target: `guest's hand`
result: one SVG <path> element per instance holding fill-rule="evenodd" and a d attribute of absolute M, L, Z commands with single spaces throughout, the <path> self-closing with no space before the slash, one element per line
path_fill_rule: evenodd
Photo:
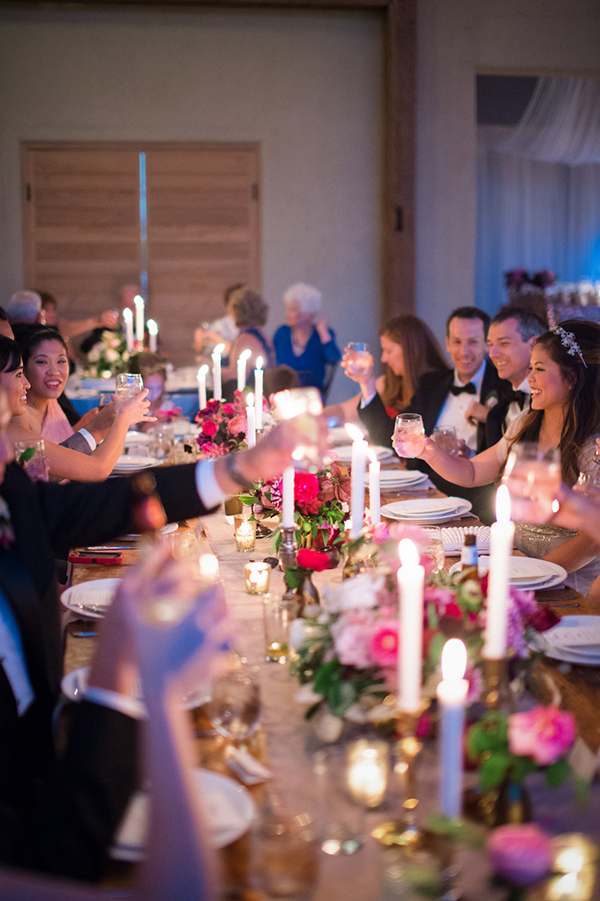
<path fill-rule="evenodd" d="M 471 450 L 463 439 L 460 439 L 458 442 L 457 456 L 462 457 L 466 459 L 470 459 L 475 453 Z"/>
<path fill-rule="evenodd" d="M 580 491 L 572 490 L 563 484 L 556 498 L 558 509 L 553 515 L 550 521 L 562 527 L 585 532 L 591 537 L 597 537 L 600 533 L 600 494 L 597 498 L 581 494 Z"/>
<path fill-rule="evenodd" d="M 99 321 L 99 326 L 105 328 L 110 329 L 114 329 L 118 326 L 119 318 L 119 314 L 114 310 L 105 310 L 100 314 Z"/>
<path fill-rule="evenodd" d="M 116 399 L 114 402 L 116 409 L 115 414 L 115 418 L 124 419 L 130 426 L 141 421 L 149 422 L 156 421 L 156 417 L 148 415 L 149 413 L 150 403 L 147 399 L 148 389 L 144 388 L 142 391 L 133 397 L 122 400 Z"/>
<path fill-rule="evenodd" d="M 424 441 L 424 447 L 422 452 L 417 457 L 418 459 L 422 459 L 429 463 L 441 454 L 446 453 L 439 448 L 439 446 L 429 437 L 425 436 Z"/>
<path fill-rule="evenodd" d="M 365 355 L 359 368 L 354 361 L 346 346 L 342 357 L 341 366 L 348 378 L 357 382 L 360 386 L 365 397 L 374 395 L 376 391 L 376 382 L 374 374 L 374 361 L 371 354 Z"/>
<path fill-rule="evenodd" d="M 322 343 L 326 344 L 331 340 L 332 336 L 326 319 L 322 318 L 315 323 L 315 327 Z"/>
<path fill-rule="evenodd" d="M 465 413 L 465 418 L 471 425 L 475 425 L 478 423 L 485 423 L 489 413 L 489 408 L 483 404 L 482 404 L 477 401 L 472 401 L 467 409 Z"/>
<path fill-rule="evenodd" d="M 113 423 L 116 410 L 116 404 L 112 401 L 101 409 L 95 408 L 85 415 L 77 425 L 81 428 L 85 428 L 93 435 L 96 440 L 101 440 L 105 437 Z"/>

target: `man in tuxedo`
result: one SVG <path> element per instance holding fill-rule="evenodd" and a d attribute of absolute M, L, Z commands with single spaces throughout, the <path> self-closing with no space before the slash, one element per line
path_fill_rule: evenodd
<path fill-rule="evenodd" d="M 0 392 L 0 863 L 89 880 L 101 878 L 106 851 L 136 783 L 137 712 L 139 705 L 134 698 L 119 694 L 109 666 L 104 668 L 104 679 L 89 686 L 87 698 L 74 706 L 65 754 L 56 759 L 50 723 L 60 687 L 63 654 L 53 557 L 75 546 L 99 544 L 132 530 L 132 481 L 119 478 L 96 484 L 33 483 L 13 459 L 4 434 L 10 415 L 4 392 Z M 153 470 L 157 491 L 170 523 L 211 512 L 224 497 L 249 488 L 255 479 L 274 477 L 289 463 L 298 438 L 293 420 L 276 427 L 256 448 L 210 461 Z"/>
<path fill-rule="evenodd" d="M 531 397 L 530 388 L 527 378 L 529 370 L 531 352 L 537 338 L 546 330 L 543 322 L 536 314 L 526 309 L 508 306 L 501 309 L 492 320 L 488 333 L 487 344 L 490 359 L 496 367 L 499 377 L 510 382 L 512 390 L 506 394 L 500 402 L 489 411 L 486 423 L 487 446 L 492 446 L 500 440 L 512 422 L 521 414 L 529 411 Z"/>

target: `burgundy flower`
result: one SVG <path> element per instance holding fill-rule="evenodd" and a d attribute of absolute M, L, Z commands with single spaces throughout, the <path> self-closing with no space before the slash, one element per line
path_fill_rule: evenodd
<path fill-rule="evenodd" d="M 548 607 L 540 607 L 532 614 L 527 617 L 525 625 L 531 627 L 539 633 L 546 631 L 556 625 L 562 619 L 555 611 Z"/>
<path fill-rule="evenodd" d="M 329 568 L 329 556 L 320 552 L 305 548 L 298 551 L 296 559 L 299 568 L 313 570 L 319 572 Z"/>

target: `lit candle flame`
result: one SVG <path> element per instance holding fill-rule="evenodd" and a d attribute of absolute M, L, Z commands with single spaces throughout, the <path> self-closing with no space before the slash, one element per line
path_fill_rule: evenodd
<path fill-rule="evenodd" d="M 249 393 L 247 397 L 247 406 L 249 407 L 253 407 L 254 405 L 254 395 L 253 393 Z"/>
<path fill-rule="evenodd" d="M 201 574 L 205 576 L 216 576 L 219 572 L 219 565 L 217 557 L 213 554 L 202 554 L 199 559 L 199 569 Z"/>
<path fill-rule="evenodd" d="M 251 355 L 252 351 L 248 348 L 241 352 L 241 353 L 238 358 L 238 363 L 240 360 L 244 361 L 248 360 L 248 359 Z"/>
<path fill-rule="evenodd" d="M 467 661 L 467 653 L 465 645 L 460 639 L 452 638 L 446 642 L 442 650 L 441 661 L 442 676 L 445 681 L 450 681 L 455 682 L 463 679 L 466 671 Z"/>
<path fill-rule="evenodd" d="M 134 298 L 134 304 L 136 308 L 137 308 L 144 305 L 144 300 L 142 296 L 138 294 Z"/>
<path fill-rule="evenodd" d="M 197 375 L 197 379 L 200 380 L 203 378 L 205 378 L 208 372 L 209 368 L 208 364 L 203 364 L 199 369 Z"/>
<path fill-rule="evenodd" d="M 147 330 L 150 335 L 158 335 L 158 326 L 155 320 L 151 319 L 147 319 Z"/>
<path fill-rule="evenodd" d="M 409 539 L 402 539 L 399 543 L 399 554 L 402 567 L 416 567 L 419 563 L 419 555 L 415 544 Z"/>
<path fill-rule="evenodd" d="M 256 361 L 256 369 L 261 370 L 263 366 L 263 357 L 259 356 Z"/>
<path fill-rule="evenodd" d="M 508 488 L 506 485 L 499 485 L 496 496 L 496 522 L 507 523 L 510 521 L 511 506 L 510 503 L 510 496 Z"/>
<path fill-rule="evenodd" d="M 348 434 L 353 441 L 364 441 L 365 437 L 362 431 L 356 426 L 350 423 L 345 424 L 345 428 Z"/>
<path fill-rule="evenodd" d="M 127 322 L 132 323 L 133 321 L 133 314 L 132 310 L 128 307 L 126 307 L 125 309 L 124 307 L 122 314 L 123 319 L 127 324 Z"/>
<path fill-rule="evenodd" d="M 216 345 L 212 353 L 213 358 L 216 357 L 220 357 L 223 352 L 225 348 L 225 343 L 221 343 Z"/>
<path fill-rule="evenodd" d="M 373 449 L 373 448 L 369 447 L 368 449 L 368 453 L 369 459 L 372 464 L 376 464 L 378 462 L 376 453 Z"/>

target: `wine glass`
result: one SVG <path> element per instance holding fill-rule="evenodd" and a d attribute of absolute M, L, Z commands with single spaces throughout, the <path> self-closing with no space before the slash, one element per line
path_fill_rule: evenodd
<path fill-rule="evenodd" d="M 458 456 L 458 441 L 455 427 L 435 427 L 432 433 L 431 438 L 440 449 L 453 456 Z"/>
<path fill-rule="evenodd" d="M 209 716 L 216 731 L 221 735 L 234 741 L 242 742 L 253 734 L 257 727 L 260 719 L 261 705 L 258 667 L 249 665 L 244 657 L 234 656 L 228 669 L 213 680 L 211 700 L 209 706 Z"/>
<path fill-rule="evenodd" d="M 106 392 L 102 392 L 99 396 L 99 400 L 98 404 L 99 412 L 106 406 L 111 403 L 113 399 L 113 394 Z"/>
<path fill-rule="evenodd" d="M 395 427 L 393 438 L 393 445 L 396 452 L 399 456 L 409 458 L 420 456 L 424 448 L 425 436 L 423 422 L 421 415 L 414 413 L 407 413 L 396 416 Z"/>
<path fill-rule="evenodd" d="M 133 373 L 119 373 L 116 377 L 115 397 L 121 400 L 125 400 L 134 397 L 142 391 L 143 387 L 143 380 L 141 374 Z"/>
<path fill-rule="evenodd" d="M 346 369 L 348 374 L 352 375 L 359 376 L 369 370 L 372 364 L 372 359 L 367 344 L 360 342 L 352 342 L 347 345 L 346 352 L 347 356 L 346 363 Z"/>
<path fill-rule="evenodd" d="M 561 478 L 560 452 L 557 447 L 544 452 L 539 450 L 536 442 L 521 442 L 513 446 L 509 454 L 502 482 L 508 486 L 511 502 L 511 517 L 515 520 L 536 524 L 547 522 L 554 512 L 554 502 L 560 489 Z"/>

